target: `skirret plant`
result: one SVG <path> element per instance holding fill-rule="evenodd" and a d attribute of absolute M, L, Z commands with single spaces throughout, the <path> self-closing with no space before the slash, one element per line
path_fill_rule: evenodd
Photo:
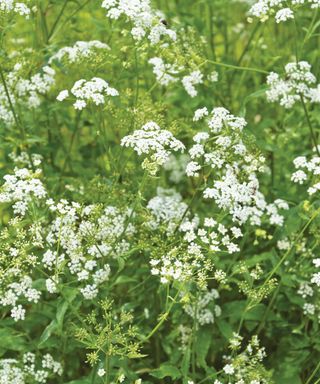
<path fill-rule="evenodd" d="M 0 0 L 0 384 L 289 384 L 320 384 L 320 197 L 320 124 L 319 0 L 76 0 Z"/>

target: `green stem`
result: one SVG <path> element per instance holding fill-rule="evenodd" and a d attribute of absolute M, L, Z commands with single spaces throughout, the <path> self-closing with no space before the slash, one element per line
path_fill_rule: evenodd
<path fill-rule="evenodd" d="M 207 63 L 210 63 L 218 66 L 225 67 L 230 69 L 246 71 L 255 72 L 269 75 L 269 72 L 261 69 L 249 67 L 245 67 L 229 64 L 224 63 L 211 60 L 206 60 L 200 65 L 203 65 Z"/>
<path fill-rule="evenodd" d="M 319 147 L 318 149 L 317 139 L 311 123 L 311 121 L 306 105 L 304 99 L 302 95 L 300 95 L 301 104 L 302 104 L 304 112 L 307 122 L 310 132 L 311 138 L 313 142 L 318 156 L 320 156 Z"/>
<path fill-rule="evenodd" d="M 180 290 L 179 290 L 173 299 L 170 305 L 165 313 L 161 315 L 161 319 L 148 335 L 143 339 L 143 342 L 145 342 L 149 340 L 157 331 L 167 319 L 171 311 L 171 310 L 176 302 L 176 300 L 180 293 Z"/>
<path fill-rule="evenodd" d="M 53 25 L 51 30 L 48 35 L 48 42 L 49 42 L 54 33 L 57 26 L 60 20 L 67 5 L 68 1 L 69 0 L 65 0 L 63 5 L 60 11 L 58 16 Z"/>
<path fill-rule="evenodd" d="M 307 380 L 305 384 L 310 384 L 311 381 L 316 374 L 320 368 L 320 360 L 319 362 L 314 370 Z M 314 383 L 316 384 L 320 382 L 320 379 L 319 379 Z"/>

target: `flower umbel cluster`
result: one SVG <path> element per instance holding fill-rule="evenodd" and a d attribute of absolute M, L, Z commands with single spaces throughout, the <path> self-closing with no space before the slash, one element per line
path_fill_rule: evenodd
<path fill-rule="evenodd" d="M 97 296 L 99 287 L 109 279 L 110 267 L 107 262 L 128 251 L 131 245 L 128 239 L 132 237 L 135 230 L 132 224 L 126 224 L 130 212 L 123 213 L 113 206 L 100 207 L 94 205 L 82 206 L 75 202 L 62 201 L 55 203 L 50 199 L 47 203 L 51 212 L 55 213 L 56 216 L 50 226 L 45 238 L 50 248 L 43 253 L 42 263 L 52 275 L 46 282 L 48 291 L 54 294 L 57 290 L 58 279 L 63 279 L 69 273 L 76 277 L 82 294 L 86 299 L 91 300 Z M 60 254 L 56 250 L 59 243 Z M 117 243 L 116 240 L 121 237 Z"/>
<path fill-rule="evenodd" d="M 12 126 L 15 122 L 15 118 L 11 107 L 16 107 L 16 105 L 21 105 L 30 109 L 35 109 L 40 106 L 41 102 L 40 96 L 47 94 L 55 83 L 55 70 L 49 66 L 45 66 L 37 73 L 33 75 L 28 79 L 24 78 L 21 73 L 25 66 L 21 63 L 17 63 L 14 67 L 12 71 L 5 76 L 5 84 L 1 83 L 0 86 L 0 121 L 3 121 L 8 126 Z"/>
<path fill-rule="evenodd" d="M 21 168 L 23 169 L 16 168 L 13 175 L 5 175 L 4 178 L 5 182 L 0 189 L 0 203 L 8 203 L 12 204 L 12 207 L 15 214 L 22 217 L 26 214 L 30 202 L 44 199 L 46 197 L 47 193 L 44 186 L 39 178 L 41 175 L 41 170 L 39 169 L 34 172 L 26 168 Z"/>
<path fill-rule="evenodd" d="M 110 87 L 108 83 L 104 80 L 97 77 L 93 77 L 89 82 L 84 79 L 78 80 L 74 85 L 70 91 L 72 95 L 76 97 L 76 100 L 73 105 L 75 109 L 80 110 L 85 108 L 89 102 L 93 102 L 96 106 L 101 105 L 105 103 L 105 96 L 110 96 L 114 97 L 119 95 L 118 91 L 114 88 Z M 57 101 L 62 101 L 69 97 L 69 90 L 62 90 L 57 97 Z"/>
<path fill-rule="evenodd" d="M 309 5 L 313 9 L 320 8 L 320 1 L 318 0 L 263 0 L 258 0 L 250 9 L 249 14 L 256 17 L 260 18 L 264 23 L 269 17 L 269 15 L 275 15 L 275 19 L 277 23 L 284 22 L 294 18 L 294 11 L 296 7 L 303 5 Z"/>
<path fill-rule="evenodd" d="M 176 152 L 179 151 L 183 152 L 185 148 L 184 144 L 173 136 L 171 132 L 167 130 L 161 129 L 157 123 L 151 121 L 143 125 L 141 129 L 134 131 L 132 135 L 125 136 L 121 141 L 121 145 L 127 147 L 132 147 L 139 156 L 146 155 L 147 165 L 145 161 L 142 167 L 146 168 L 150 166 L 150 162 L 158 166 L 162 166 L 167 162 L 172 151 Z"/>
<path fill-rule="evenodd" d="M 190 214 L 187 210 L 188 207 L 186 203 L 182 201 L 182 196 L 173 189 L 164 189 L 159 187 L 157 190 L 157 195 L 149 201 L 147 207 L 152 214 L 153 218 L 147 224 L 154 230 L 159 230 L 161 225 L 164 227 L 168 235 L 172 235 L 177 228 L 183 228 L 180 226 L 186 225 L 190 222 L 189 218 Z M 196 227 L 196 219 L 191 220 Z"/>
<path fill-rule="evenodd" d="M 293 161 L 294 165 L 297 170 L 292 174 L 291 179 L 294 183 L 303 184 L 309 179 L 311 181 L 312 179 L 312 185 L 308 189 L 308 194 L 313 195 L 317 193 L 320 189 L 320 157 L 314 156 L 308 161 L 305 156 L 299 156 Z"/>
<path fill-rule="evenodd" d="M 37 303 L 40 298 L 40 292 L 32 287 L 32 280 L 29 276 L 25 276 L 18 282 L 12 283 L 7 286 L 7 289 L 0 300 L 0 304 L 5 307 L 8 306 L 12 307 L 11 313 L 11 317 L 16 321 L 25 319 L 25 313 L 26 311 L 21 304 L 17 304 L 19 299 L 25 299 L 29 302 Z"/>
<path fill-rule="evenodd" d="M 23 354 L 21 361 L 16 359 L 0 359 L 0 384 L 31 384 L 35 383 L 45 384 L 50 379 L 56 376 L 62 376 L 62 366 L 59 362 L 55 361 L 50 354 L 46 354 L 42 357 L 41 362 L 38 362 L 35 354 L 30 352 Z"/>
<path fill-rule="evenodd" d="M 49 59 L 49 65 L 56 61 L 60 62 L 64 60 L 70 63 L 75 63 L 81 59 L 90 57 L 93 52 L 98 49 L 109 50 L 110 48 L 108 45 L 97 40 L 91 41 L 77 41 L 73 46 L 69 47 L 67 46 L 62 48 Z"/>
<path fill-rule="evenodd" d="M 174 30 L 167 28 L 166 24 L 161 22 L 162 16 L 151 8 L 150 0 L 104 0 L 102 3 L 102 8 L 106 8 L 107 12 L 106 16 L 111 19 L 119 19 L 122 15 L 133 24 L 133 28 L 131 30 L 132 37 L 138 41 L 142 40 L 145 36 L 148 38 L 152 45 L 158 44 L 163 36 L 167 36 L 171 40 L 176 40 L 176 34 Z"/>
<path fill-rule="evenodd" d="M 231 383 L 236 384 L 270 384 L 270 374 L 262 365 L 263 360 L 266 356 L 265 348 L 260 346 L 259 340 L 257 336 L 253 336 L 244 350 L 240 352 L 243 338 L 237 334 L 233 334 L 233 336 L 230 340 L 230 349 L 234 351 L 238 351 L 238 355 L 226 356 L 225 358 L 227 363 L 223 368 L 223 374 L 219 375 L 219 379 L 213 383 L 217 384 Z"/>
<path fill-rule="evenodd" d="M 0 0 L 0 12 L 9 13 L 15 13 L 25 17 L 27 19 L 29 18 L 31 11 L 29 7 L 23 2 L 18 2 L 14 0 Z"/>
<path fill-rule="evenodd" d="M 243 118 L 233 116 L 226 108 L 214 108 L 210 114 L 206 108 L 196 110 L 194 120 L 198 121 L 206 117 L 206 121 L 209 131 L 199 132 L 192 138 L 195 143 L 189 151 L 191 162 L 187 165 L 186 172 L 188 176 L 200 177 L 200 171 L 207 172 L 208 179 L 213 185 L 204 189 L 204 198 L 213 199 L 219 208 L 228 211 L 235 222 L 244 223 L 249 219 L 253 225 L 260 225 L 262 216 L 265 212 L 269 218 L 271 224 L 282 225 L 284 219 L 278 212 L 278 208 L 288 209 L 288 205 L 279 199 L 273 204 L 267 204 L 263 195 L 259 190 L 259 182 L 256 174 L 264 171 L 264 159 L 261 155 L 251 154 L 242 139 L 242 132 L 247 123 Z"/>
<path fill-rule="evenodd" d="M 276 73 L 272 72 L 267 78 L 267 83 L 269 88 L 266 92 L 267 100 L 271 102 L 279 102 L 281 106 L 288 108 L 292 108 L 296 102 L 300 102 L 301 98 L 311 103 L 320 103 L 320 84 L 318 84 L 316 88 L 311 86 L 316 84 L 316 77 L 310 72 L 311 66 L 307 61 L 301 61 L 297 63 L 288 63 L 285 67 L 285 79 L 283 79 Z"/>

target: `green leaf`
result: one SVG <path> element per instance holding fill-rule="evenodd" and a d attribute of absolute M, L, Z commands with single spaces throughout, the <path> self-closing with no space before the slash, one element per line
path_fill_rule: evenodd
<path fill-rule="evenodd" d="M 0 331 L 1 346 L 0 351 L 3 347 L 4 351 L 9 350 L 18 351 L 22 351 L 26 348 L 26 344 L 22 336 L 13 330 L 9 328 L 2 328 Z"/>
<path fill-rule="evenodd" d="M 233 332 L 233 329 L 229 323 L 221 319 L 216 319 L 216 323 L 221 333 L 225 338 L 225 339 L 229 340 L 232 336 Z"/>
<path fill-rule="evenodd" d="M 39 342 L 38 346 L 41 347 L 50 337 L 53 332 L 57 330 L 57 327 L 58 325 L 56 320 L 52 320 L 48 326 L 46 327 L 41 336 Z"/>
<path fill-rule="evenodd" d="M 197 361 L 201 368 L 207 368 L 206 358 L 212 341 L 212 337 L 211 332 L 207 331 L 202 331 L 197 334 L 196 341 L 196 349 Z"/>
<path fill-rule="evenodd" d="M 168 364 L 162 364 L 159 369 L 154 370 L 151 374 L 151 376 L 161 379 L 168 377 L 172 378 L 174 380 L 178 379 L 181 377 L 181 373 L 179 370 L 179 369 L 172 365 Z"/>

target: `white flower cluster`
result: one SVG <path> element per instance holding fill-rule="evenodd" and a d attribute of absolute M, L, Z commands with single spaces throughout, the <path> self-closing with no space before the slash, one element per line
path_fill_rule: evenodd
<path fill-rule="evenodd" d="M 29 352 L 22 355 L 22 362 L 15 359 L 0 359 L 0 384 L 27 384 L 35 382 L 40 384 L 44 384 L 55 375 L 61 376 L 63 371 L 60 363 L 54 360 L 52 356 L 49 354 L 44 355 L 39 365 L 36 360 L 36 354 Z"/>
<path fill-rule="evenodd" d="M 54 274 L 47 281 L 47 290 L 52 293 L 56 292 L 58 283 L 57 278 L 65 272 L 62 266 L 66 266 L 68 273 L 75 275 L 81 287 L 80 291 L 86 299 L 92 299 L 97 296 L 99 288 L 109 278 L 110 267 L 104 260 L 109 257 L 116 257 L 128 251 L 130 247 L 128 240 L 134 234 L 135 230 L 132 224 L 126 225 L 129 212 L 122 213 L 119 209 L 112 206 L 107 206 L 101 211 L 101 207 L 90 205 L 82 207 L 79 203 L 62 200 L 56 204 L 51 199 L 47 201 L 49 208 L 56 216 L 50 226 L 45 240 L 50 247 L 43 255 L 42 262 L 46 269 Z M 124 238 L 117 241 L 122 233 Z M 55 249 L 60 248 L 59 255 Z"/>
<path fill-rule="evenodd" d="M 270 384 L 269 378 L 264 375 L 262 368 L 262 362 L 266 355 L 265 348 L 260 346 L 259 340 L 257 336 L 253 336 L 244 350 L 237 355 L 225 356 L 227 364 L 223 368 L 223 375 L 226 376 L 225 381 L 221 379 L 215 381 L 214 384 L 220 384 L 233 382 L 235 384 Z M 241 348 L 241 343 L 243 339 L 240 335 L 234 334 L 230 342 L 230 349 L 237 350 Z"/>
<path fill-rule="evenodd" d="M 44 95 L 49 92 L 55 82 L 55 71 L 49 66 L 44 66 L 41 71 L 32 76 L 28 79 L 21 77 L 20 73 L 23 68 L 22 63 L 17 63 L 11 72 L 7 74 L 5 79 L 8 93 L 13 107 L 18 103 L 31 109 L 37 108 L 41 103 L 40 95 Z M 6 125 L 11 126 L 14 122 L 14 116 L 10 104 L 6 90 L 3 84 L 0 84 L 0 121 L 2 120 Z"/>
<path fill-rule="evenodd" d="M 193 225 L 186 223 L 182 225 L 182 229 L 185 233 L 184 239 L 189 243 L 191 248 L 194 247 L 207 249 L 210 252 L 219 252 L 223 251 L 232 254 L 241 250 L 234 240 L 241 238 L 243 235 L 240 228 L 234 226 L 229 229 L 224 225 L 209 217 L 205 217 L 203 225 L 201 228 L 197 228 Z"/>
<path fill-rule="evenodd" d="M 138 41 L 142 40 L 146 35 L 152 45 L 158 44 L 163 36 L 167 36 L 174 41 L 176 40 L 176 32 L 168 28 L 161 20 L 162 16 L 151 8 L 150 0 L 104 0 L 101 6 L 107 10 L 106 16 L 111 19 L 118 19 L 122 16 L 124 16 L 133 24 L 133 28 L 131 29 L 131 33 L 134 39 Z"/>
<path fill-rule="evenodd" d="M 317 272 L 313 274 L 311 279 L 311 283 L 317 285 L 319 288 L 320 286 L 320 272 Z M 313 261 L 313 263 L 316 268 L 320 268 L 320 258 L 315 258 Z"/>
<path fill-rule="evenodd" d="M 168 161 L 171 151 L 184 151 L 185 147 L 183 143 L 175 138 L 170 131 L 161 129 L 155 122 L 150 121 L 144 125 L 141 129 L 134 131 L 132 135 L 125 136 L 121 141 L 122 146 L 133 148 L 139 156 L 143 155 L 147 155 L 152 161 L 158 165 L 164 165 Z"/>
<path fill-rule="evenodd" d="M 0 189 L 0 203 L 8 203 L 13 204 L 12 209 L 13 207 L 14 214 L 23 217 L 28 210 L 29 202 L 34 201 L 41 200 L 46 197 L 46 191 L 39 177 L 41 174 L 41 170 L 39 169 L 34 172 L 26 168 L 19 169 L 15 168 L 13 175 L 5 175 L 4 178 L 5 182 Z"/>
<path fill-rule="evenodd" d="M 185 312 L 194 319 L 196 319 L 199 324 L 200 325 L 213 324 L 215 318 L 221 316 L 221 309 L 219 305 L 215 304 L 216 301 L 219 297 L 219 293 L 216 289 L 212 289 L 200 295 L 192 304 L 188 304 L 184 306 Z M 207 307 L 209 306 L 213 307 L 213 309 Z"/>
<path fill-rule="evenodd" d="M 164 225 L 166 229 L 167 234 L 173 234 L 178 225 L 181 226 L 181 225 L 189 223 L 189 219 L 190 213 L 186 213 L 188 208 L 187 204 L 182 201 L 182 196 L 173 189 L 164 189 L 159 187 L 157 190 L 157 196 L 153 198 L 148 202 L 147 207 L 150 211 L 154 218 L 147 223 L 152 229 L 158 229 L 160 225 Z M 193 220 L 194 225 L 196 225 L 196 219 Z"/>
<path fill-rule="evenodd" d="M 203 83 L 203 75 L 200 70 L 196 70 L 192 72 L 191 71 L 190 75 L 184 76 L 182 80 L 182 83 L 186 91 L 189 95 L 189 96 L 193 98 L 193 97 L 197 96 L 198 93 L 194 85 L 198 85 Z"/>
<path fill-rule="evenodd" d="M 184 67 L 180 67 L 175 63 L 165 63 L 163 59 L 158 57 L 155 57 L 151 59 L 150 58 L 149 63 L 153 65 L 153 71 L 159 84 L 163 86 L 167 86 L 173 83 L 181 82 L 185 90 L 191 98 L 197 96 L 198 92 L 195 86 L 204 83 L 204 77 L 203 73 L 199 70 L 194 70 L 188 75 L 181 77 L 180 74 Z M 218 80 L 218 76 L 217 72 L 214 72 L 209 75 L 208 80 L 212 82 L 216 82 Z"/>
<path fill-rule="evenodd" d="M 269 15 L 275 14 L 275 19 L 277 23 L 283 22 L 294 18 L 294 8 L 299 5 L 309 4 L 313 10 L 320 7 L 320 0 L 262 0 L 258 0 L 250 9 L 249 14 L 252 16 L 257 17 L 261 19 L 261 21 L 266 21 L 269 17 Z"/>
<path fill-rule="evenodd" d="M 165 284 L 177 280 L 181 282 L 187 281 L 195 274 L 202 274 L 204 270 L 211 270 L 213 265 L 208 259 L 206 253 L 226 252 L 230 254 L 241 251 L 235 240 L 243 236 L 242 232 L 239 227 L 234 226 L 229 229 L 227 227 L 213 219 L 208 217 L 204 219 L 203 227 L 199 227 L 199 221 L 197 217 L 195 219 L 183 221 L 179 229 L 184 234 L 183 238 L 186 243 L 181 243 L 180 247 L 175 248 L 167 254 L 158 258 L 152 258 L 150 263 L 152 267 L 151 272 L 154 275 L 159 275 L 161 283 Z M 221 271 L 216 271 L 215 278 L 218 282 L 225 281 L 225 274 Z"/>
<path fill-rule="evenodd" d="M 178 75 L 180 70 L 175 64 L 171 64 L 165 63 L 162 59 L 158 57 L 154 57 L 149 60 L 149 63 L 153 65 L 153 73 L 155 74 L 156 78 L 160 85 L 164 86 L 168 86 L 169 84 L 174 83 L 179 81 Z"/>
<path fill-rule="evenodd" d="M 5 307 L 8 306 L 12 307 L 11 313 L 11 317 L 16 321 L 25 319 L 25 313 L 26 311 L 20 303 L 19 305 L 17 301 L 25 299 L 29 302 L 37 303 L 40 297 L 40 292 L 32 287 L 32 279 L 28 276 L 24 276 L 19 282 L 15 282 L 8 285 L 0 300 L 0 304 Z"/>
<path fill-rule="evenodd" d="M 313 272 L 310 281 L 301 283 L 297 292 L 304 300 L 304 302 L 302 306 L 303 314 L 312 318 L 316 315 L 318 320 L 320 323 L 320 309 L 318 297 L 317 293 L 319 292 L 320 282 L 320 272 Z M 315 268 L 320 268 L 320 259 L 314 257 L 313 262 Z"/>
<path fill-rule="evenodd" d="M 98 77 L 94 77 L 89 81 L 82 79 L 76 81 L 70 92 L 77 98 L 73 105 L 75 109 L 80 110 L 84 109 L 87 105 L 88 102 L 92 102 L 97 106 L 105 103 L 105 96 L 118 96 L 119 94 L 117 90 L 109 86 L 109 84 L 104 80 Z M 57 101 L 62 101 L 69 97 L 69 90 L 62 90 L 57 97 Z"/>
<path fill-rule="evenodd" d="M 55 61 L 62 62 L 60 61 L 66 60 L 71 63 L 74 63 L 78 61 L 83 58 L 87 58 L 91 56 L 91 55 L 95 50 L 100 49 L 109 50 L 110 48 L 108 45 L 97 40 L 91 41 L 78 41 L 71 47 L 67 46 L 62 48 L 49 59 L 49 64 L 51 64 Z"/>
<path fill-rule="evenodd" d="M 291 179 L 294 183 L 302 184 L 306 182 L 308 179 L 312 180 L 314 184 L 307 190 L 309 195 L 313 195 L 320 190 L 320 177 L 319 179 L 320 171 L 320 157 L 314 155 L 309 162 L 305 156 L 299 156 L 293 161 L 294 165 L 297 170 L 292 174 Z"/>
<path fill-rule="evenodd" d="M 297 63 L 288 63 L 285 67 L 285 79 L 282 79 L 277 73 L 271 72 L 267 78 L 267 83 L 269 88 L 266 92 L 267 100 L 270 102 L 279 102 L 281 106 L 288 108 L 292 108 L 295 103 L 301 100 L 301 96 L 307 101 L 311 103 L 320 103 L 320 83 L 316 87 L 312 87 L 316 82 L 316 77 L 310 72 L 311 66 L 307 61 L 301 61 Z"/>
<path fill-rule="evenodd" d="M 283 225 L 283 217 L 278 213 L 278 209 L 288 209 L 287 204 L 279 199 L 272 204 L 267 204 L 263 195 L 259 190 L 259 182 L 256 173 L 264 171 L 264 158 L 260 156 L 255 156 L 250 153 L 242 140 L 242 132 L 247 123 L 243 118 L 233 116 L 226 108 L 214 108 L 210 114 L 205 107 L 195 112 L 194 120 L 198 121 L 206 117 L 209 132 L 198 132 L 193 139 L 195 143 L 189 151 L 191 161 L 185 169 L 188 176 L 199 177 L 202 168 L 209 168 L 211 174 L 211 168 L 215 171 L 213 179 L 209 175 L 209 180 L 213 180 L 213 186 L 204 189 L 204 198 L 213 199 L 219 208 L 226 210 L 231 214 L 235 222 L 244 223 L 248 220 L 254 225 L 260 225 L 263 214 L 267 214 L 271 224 Z"/>
<path fill-rule="evenodd" d="M 16 13 L 20 15 L 25 17 L 27 19 L 29 18 L 31 11 L 30 9 L 25 3 L 12 0 L 0 0 L 0 12 L 9 13 Z"/>
<path fill-rule="evenodd" d="M 13 161 L 13 163 L 20 167 L 26 167 L 30 169 L 34 166 L 35 167 L 39 167 L 42 162 L 43 157 L 39 154 L 31 154 L 29 155 L 26 151 L 25 153 L 24 151 L 17 154 L 13 152 L 9 154 L 9 158 Z"/>
<path fill-rule="evenodd" d="M 178 248 L 174 248 L 166 255 L 164 255 L 159 258 L 154 258 L 150 260 L 151 270 L 151 274 L 155 275 L 160 277 L 160 281 L 163 285 L 171 282 L 178 281 L 182 282 L 188 280 L 192 277 L 193 273 L 194 266 L 190 262 L 186 262 L 180 257 Z"/>

